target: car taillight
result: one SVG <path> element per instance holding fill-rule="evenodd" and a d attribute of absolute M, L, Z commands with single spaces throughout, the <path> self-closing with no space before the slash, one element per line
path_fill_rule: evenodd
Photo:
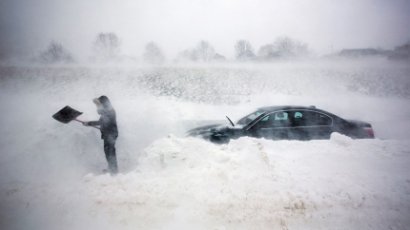
<path fill-rule="evenodd" d="M 375 137 L 374 134 L 374 129 L 373 131 L 372 127 L 365 127 L 363 128 L 366 133 L 367 134 L 369 138 L 374 138 Z"/>

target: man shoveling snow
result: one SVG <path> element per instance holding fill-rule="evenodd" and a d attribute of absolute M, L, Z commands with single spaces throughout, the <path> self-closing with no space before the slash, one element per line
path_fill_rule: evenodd
<path fill-rule="evenodd" d="M 118 167 L 117 163 L 116 154 L 115 143 L 118 136 L 118 132 L 116 120 L 116 115 L 115 111 L 107 97 L 103 95 L 93 100 L 97 107 L 97 112 L 101 115 L 99 121 L 95 121 L 81 122 L 86 126 L 96 126 L 100 128 L 101 133 L 101 137 L 104 141 L 104 150 L 108 164 L 108 169 L 111 174 L 116 174 L 118 171 Z"/>

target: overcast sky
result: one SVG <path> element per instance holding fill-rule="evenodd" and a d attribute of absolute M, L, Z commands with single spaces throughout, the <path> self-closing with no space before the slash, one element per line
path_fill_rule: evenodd
<path fill-rule="evenodd" d="M 222 55 L 233 57 L 233 45 L 237 39 L 248 39 L 256 50 L 262 45 L 273 41 L 276 37 L 285 35 L 306 42 L 316 54 L 323 54 L 345 48 L 376 47 L 393 48 L 410 40 L 410 0 L 345 0 L 341 1 L 321 0 L 176 0 L 0 0 L 0 51 L 10 53 L 22 53 L 33 54 L 45 48 L 50 41 L 59 41 L 76 56 L 87 56 L 91 50 L 91 44 L 98 32 L 114 32 L 121 38 L 123 53 L 136 56 L 141 55 L 145 44 L 150 41 L 155 41 L 161 46 L 167 55 L 171 57 L 181 50 L 195 46 L 199 40 L 208 40 Z"/>

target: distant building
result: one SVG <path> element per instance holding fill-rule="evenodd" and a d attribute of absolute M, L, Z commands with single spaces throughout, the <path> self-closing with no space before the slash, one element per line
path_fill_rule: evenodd
<path fill-rule="evenodd" d="M 366 49 L 343 49 L 336 55 L 342 57 L 357 58 L 364 57 L 383 56 L 388 56 L 391 51 L 384 50 L 380 49 L 368 48 L 364 48 Z"/>
<path fill-rule="evenodd" d="M 410 42 L 408 42 L 408 43 L 401 46 L 396 47 L 393 51 L 389 56 L 389 59 L 394 60 L 410 60 Z"/>

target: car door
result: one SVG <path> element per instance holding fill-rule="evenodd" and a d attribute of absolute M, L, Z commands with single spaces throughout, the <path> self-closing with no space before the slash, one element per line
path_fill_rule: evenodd
<path fill-rule="evenodd" d="M 249 128 L 248 133 L 251 136 L 261 138 L 272 139 L 276 140 L 281 139 L 289 139 L 289 128 L 291 128 L 291 119 L 289 112 L 285 111 L 278 111 L 273 113 L 268 114 L 263 117 L 251 127 Z"/>
<path fill-rule="evenodd" d="M 291 117 L 292 126 L 291 130 L 288 134 L 294 139 L 306 140 L 317 139 L 329 139 L 332 132 L 333 119 L 326 114 L 320 112 L 309 110 L 295 110 L 288 113 Z"/>

